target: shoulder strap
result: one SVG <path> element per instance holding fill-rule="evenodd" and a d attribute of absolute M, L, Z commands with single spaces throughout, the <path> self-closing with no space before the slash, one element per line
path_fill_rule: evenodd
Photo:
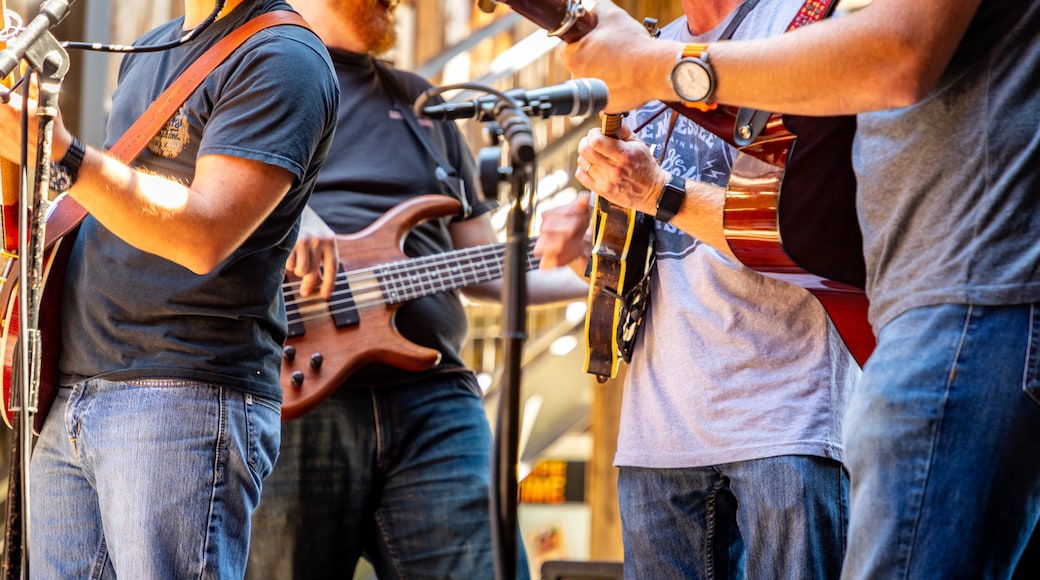
<path fill-rule="evenodd" d="M 738 109 L 734 127 L 733 142 L 738 146 L 747 146 L 754 142 L 765 128 L 772 115 L 772 112 L 743 107 Z M 837 4 L 836 0 L 805 0 L 786 30 L 788 32 L 802 26 L 813 23 L 830 16 L 833 12 Z"/>
<path fill-rule="evenodd" d="M 300 15 L 290 11 L 273 11 L 256 17 L 226 36 L 213 46 L 180 75 L 174 83 L 166 89 L 120 138 L 108 152 L 116 158 L 128 163 L 138 155 L 152 138 L 208 75 L 215 68 L 232 54 L 238 46 L 258 31 L 275 25 L 290 24 L 307 27 L 306 23 Z"/>
<path fill-rule="evenodd" d="M 226 59 L 247 39 L 260 30 L 276 25 L 290 24 L 310 28 L 298 13 L 283 10 L 266 13 L 256 17 L 223 38 L 209 49 L 174 81 L 131 126 L 108 151 L 110 155 L 126 163 L 133 161 L 147 144 L 208 75 L 213 70 Z M 55 211 L 61 211 L 57 220 L 48 219 L 45 240 L 45 247 L 67 234 L 87 216 L 86 210 L 68 195 L 62 195 L 56 203 Z"/>
<path fill-rule="evenodd" d="M 388 95 L 395 110 L 402 116 L 417 139 L 421 143 L 436 166 L 435 174 L 443 193 L 459 200 L 461 204 L 462 219 L 468 218 L 473 211 L 464 189 L 464 183 L 453 166 L 445 160 L 440 150 L 431 143 L 428 134 L 420 125 L 411 106 L 402 105 L 396 97 L 400 92 L 399 86 L 390 71 L 386 70 L 378 60 L 374 60 L 374 66 L 381 83 L 388 89 Z"/>

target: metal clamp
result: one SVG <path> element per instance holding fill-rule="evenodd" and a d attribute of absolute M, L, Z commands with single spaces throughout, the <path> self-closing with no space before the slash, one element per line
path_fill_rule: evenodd
<path fill-rule="evenodd" d="M 587 10 L 582 1 L 583 0 L 568 0 L 565 10 L 565 17 L 558 27 L 548 32 L 548 36 L 560 36 L 566 33 L 579 19 L 587 14 Z"/>

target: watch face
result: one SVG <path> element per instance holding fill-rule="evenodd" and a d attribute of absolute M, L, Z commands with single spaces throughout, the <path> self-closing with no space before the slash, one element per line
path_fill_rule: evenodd
<path fill-rule="evenodd" d="M 712 80 L 705 66 L 699 59 L 683 59 L 677 63 L 673 70 L 672 77 L 673 86 L 678 96 L 685 101 L 696 102 L 703 101 L 710 95 L 712 87 Z"/>

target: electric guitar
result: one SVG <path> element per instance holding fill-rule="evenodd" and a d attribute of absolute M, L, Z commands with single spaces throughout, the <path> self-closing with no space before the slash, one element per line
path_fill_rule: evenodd
<path fill-rule="evenodd" d="M 60 352 L 60 322 L 62 280 L 68 262 L 71 244 L 64 239 L 77 229 L 84 214 L 82 206 L 66 195 L 60 195 L 52 204 L 47 213 L 44 243 L 43 269 L 40 275 L 42 290 L 39 309 L 41 314 L 38 325 L 40 333 L 40 374 L 38 400 L 33 429 L 38 433 L 59 388 L 58 363 Z M 13 426 L 14 414 L 13 395 L 19 384 L 21 364 L 14 361 L 22 335 L 19 304 L 20 264 L 16 253 L 5 253 L 0 278 L 0 307 L 4 308 L 0 336 L 0 359 L 3 363 L 2 394 L 0 398 L 0 415 L 9 427 Z"/>
<path fill-rule="evenodd" d="M 861 236 L 855 206 L 856 183 L 851 164 L 851 147 L 856 125 L 854 116 L 812 117 L 781 114 L 724 106 L 706 112 L 677 103 L 668 103 L 674 109 L 737 148 L 725 199 L 724 226 L 728 244 L 743 264 L 759 272 L 805 287 L 821 302 L 858 364 L 863 365 L 875 347 L 875 337 L 867 319 L 868 301 L 862 289 L 866 282 Z M 565 42 L 575 42 L 596 27 L 596 17 L 579 2 L 563 0 L 499 0 L 524 17 L 559 36 Z M 828 17 L 837 3 L 831 0 L 807 0 L 788 30 Z M 616 335 L 624 329 L 616 328 L 596 336 Z M 762 164 L 748 162 L 753 158 L 765 162 L 765 171 Z M 600 324 L 610 316 L 586 324 Z"/>
<path fill-rule="evenodd" d="M 394 321 L 395 311 L 406 301 L 502 278 L 505 244 L 489 244 L 409 259 L 401 250 L 403 239 L 413 227 L 425 220 L 459 213 L 460 203 L 456 198 L 440 195 L 425 195 L 403 202 L 358 233 L 336 236 L 341 266 L 330 302 L 318 297 L 301 298 L 298 294 L 299 280 L 288 280 L 284 287 L 289 333 L 283 349 L 281 380 L 283 391 L 282 420 L 299 417 L 330 395 L 355 371 L 370 364 L 383 363 L 413 372 L 433 368 L 440 360 L 440 351 L 412 343 L 397 331 Z M 527 269 L 537 268 L 538 260 L 532 255 L 533 239 L 527 249 Z"/>

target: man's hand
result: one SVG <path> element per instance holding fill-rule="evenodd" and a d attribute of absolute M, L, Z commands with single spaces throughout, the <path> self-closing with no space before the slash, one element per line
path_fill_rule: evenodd
<path fill-rule="evenodd" d="M 605 137 L 599 128 L 593 128 L 579 143 L 578 168 L 574 174 L 581 184 L 616 205 L 642 212 L 651 216 L 656 213 L 656 201 L 661 190 L 670 178 L 670 174 L 660 166 L 647 145 L 636 137 L 628 127 L 622 127 L 620 138 Z"/>
<path fill-rule="evenodd" d="M 302 212 L 300 231 L 296 244 L 286 263 L 287 270 L 301 279 L 300 296 L 307 297 L 320 287 L 320 294 L 325 300 L 330 300 L 334 289 L 339 266 L 338 253 L 333 230 L 308 206 Z"/>
<path fill-rule="evenodd" d="M 606 112 L 619 113 L 634 109 L 652 100 L 677 101 L 677 96 L 671 86 L 670 77 L 671 69 L 683 45 L 675 42 L 656 40 L 649 35 L 643 25 L 609 0 L 599 0 L 594 12 L 597 18 L 597 25 L 578 41 L 561 45 L 559 53 L 562 62 L 574 77 L 601 78 L 609 87 L 609 96 Z"/>
<path fill-rule="evenodd" d="M 587 238 L 590 222 L 590 193 L 584 192 L 578 195 L 575 201 L 570 204 L 542 212 L 540 231 L 534 249 L 534 255 L 541 257 L 540 268 L 546 270 L 569 265 L 579 274 L 584 275 L 584 270 L 591 253 L 591 240 Z"/>

